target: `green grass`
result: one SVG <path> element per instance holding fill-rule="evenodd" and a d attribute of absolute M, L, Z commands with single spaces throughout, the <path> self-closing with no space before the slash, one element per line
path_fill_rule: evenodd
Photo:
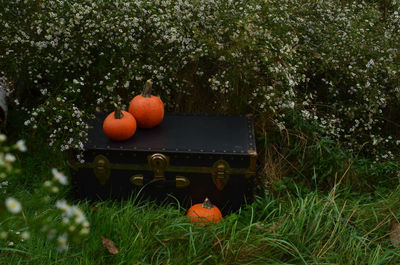
<path fill-rule="evenodd" d="M 87 203 L 81 204 L 89 216 L 92 231 L 88 239 L 80 244 L 74 244 L 68 253 L 58 253 L 53 245 L 49 244 L 45 238 L 37 233 L 29 243 L 19 245 L 2 255 L 0 262 L 11 264 L 245 264 L 400 264 L 400 252 L 391 246 L 387 236 L 391 211 L 398 208 L 398 191 L 372 203 L 361 203 L 362 198 L 357 201 L 348 201 L 333 197 L 333 193 L 328 196 L 323 196 L 313 193 L 304 198 L 287 197 L 285 201 L 261 200 L 255 204 L 235 214 L 225 217 L 224 223 L 202 227 L 188 223 L 181 208 L 165 205 L 159 206 L 149 203 L 136 205 L 131 201 L 120 203 L 98 203 L 96 210 L 89 209 Z M 101 236 L 107 237 L 115 242 L 120 251 L 117 255 L 111 255 L 102 247 Z"/>
<path fill-rule="evenodd" d="M 400 249 L 393 248 L 388 237 L 391 217 L 398 216 L 400 189 L 383 195 L 365 196 L 357 198 L 348 198 L 349 194 L 334 190 L 327 194 L 310 193 L 304 197 L 289 195 L 277 199 L 271 198 L 257 198 L 255 202 L 236 213 L 224 217 L 223 223 L 206 226 L 199 226 L 189 223 L 185 217 L 185 210 L 176 205 L 159 205 L 149 202 L 138 203 L 134 198 L 121 202 L 102 202 L 91 204 L 83 201 L 80 205 L 86 213 L 91 224 L 91 233 L 85 241 L 71 244 L 68 253 L 58 253 L 55 246 L 49 242 L 40 232 L 33 233 L 31 240 L 25 243 L 17 243 L 14 247 L 7 250 L 3 249 L 0 254 L 0 264 L 358 264 L 400 264 Z M 121 251 L 115 255 L 110 255 L 102 245 L 101 236 L 112 239 Z M 20 192 L 18 197 L 23 201 L 31 199 L 29 193 Z M 27 211 L 26 216 L 32 216 L 36 213 Z"/>

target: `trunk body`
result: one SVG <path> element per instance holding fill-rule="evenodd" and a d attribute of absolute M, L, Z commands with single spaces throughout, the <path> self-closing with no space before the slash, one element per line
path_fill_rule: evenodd
<path fill-rule="evenodd" d="M 84 157 L 85 163 L 77 163 L 73 158 L 72 152 L 68 159 L 76 189 L 81 198 L 98 199 L 117 199 L 140 193 L 143 197 L 162 201 L 169 198 L 173 201 L 177 199 L 184 207 L 188 207 L 192 204 L 203 202 L 206 197 L 225 213 L 236 210 L 252 197 L 252 181 L 255 171 L 257 154 L 254 140 L 253 121 L 252 116 L 229 116 L 207 115 L 177 114 L 166 114 L 162 123 L 153 129 L 139 129 L 131 139 L 123 142 L 116 142 L 108 139 L 104 134 L 101 125 L 106 115 L 99 115 L 90 125 L 88 140 L 85 146 Z"/>

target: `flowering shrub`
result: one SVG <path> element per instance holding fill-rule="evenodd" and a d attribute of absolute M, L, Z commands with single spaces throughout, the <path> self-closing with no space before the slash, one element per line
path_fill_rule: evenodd
<path fill-rule="evenodd" d="M 371 8 L 370 3 L 355 2 L 341 7 L 333 8 L 332 4 L 328 1 L 312 9 L 312 4 L 306 4 L 303 9 L 298 10 L 297 20 L 303 47 L 299 47 L 298 55 L 304 66 L 300 70 L 308 77 L 299 84 L 299 96 L 304 99 L 303 103 L 304 108 L 301 112 L 304 119 L 314 121 L 321 129 L 323 133 L 335 140 L 339 140 L 347 145 L 350 151 L 359 151 L 364 147 L 369 154 L 377 155 L 376 159 L 394 159 L 393 150 L 398 150 L 400 143 L 398 131 L 399 116 L 393 112 L 399 107 L 400 91 L 400 80 L 398 75 L 400 58 L 399 53 L 400 46 L 399 29 L 399 5 L 393 0 L 395 10 L 386 21 L 382 22 L 382 13 L 375 7 Z"/>
<path fill-rule="evenodd" d="M 0 5 L 0 29 L 2 33 L 0 44 L 0 71 L 12 85 L 11 95 L 15 98 L 14 107 L 24 110 L 27 114 L 25 125 L 31 128 L 48 128 L 49 144 L 64 150 L 71 148 L 82 148 L 86 133 L 85 123 L 95 111 L 110 111 L 114 101 L 124 108 L 133 94 L 137 94 L 146 79 L 153 78 L 155 94 L 160 94 L 169 110 L 191 110 L 191 106 L 204 107 L 199 111 L 249 112 L 271 113 L 277 129 L 287 129 L 288 120 L 298 117 L 316 125 L 321 136 L 344 142 L 350 151 L 366 150 L 378 159 L 393 159 L 400 143 L 398 132 L 399 116 L 395 110 L 399 107 L 400 89 L 398 70 L 400 60 L 399 3 L 393 0 L 383 14 L 374 3 L 366 1 L 297 1 L 279 0 L 228 1 L 224 0 L 180 1 L 130 1 L 126 0 L 40 1 L 3 1 Z"/>
<path fill-rule="evenodd" d="M 89 232 L 89 224 L 83 212 L 75 205 L 71 206 L 64 200 L 58 200 L 53 210 L 48 210 L 38 216 L 33 218 L 23 213 L 26 206 L 21 203 L 15 196 L 7 191 L 8 184 L 12 185 L 12 179 L 8 180 L 8 176 L 18 174 L 20 170 L 13 167 L 16 158 L 11 152 L 18 150 L 22 152 L 26 151 L 25 141 L 19 140 L 15 145 L 7 146 L 1 145 L 6 139 L 6 135 L 0 134 L 0 175 L 1 181 L 0 192 L 0 220 L 1 224 L 0 231 L 0 239 L 1 245 L 12 246 L 17 242 L 29 240 L 32 229 L 46 234 L 49 240 L 55 240 L 59 250 L 64 251 L 68 249 L 68 239 L 78 241 L 83 237 L 87 236 Z M 30 203 L 26 203 L 29 210 L 43 211 L 48 204 L 53 202 L 52 196 L 58 193 L 62 187 L 68 184 L 67 177 L 57 170 L 52 168 L 53 178 L 45 182 L 41 188 L 33 196 Z M 61 218 L 62 222 L 54 222 L 54 219 Z M 4 201 L 4 208 L 2 206 Z"/>

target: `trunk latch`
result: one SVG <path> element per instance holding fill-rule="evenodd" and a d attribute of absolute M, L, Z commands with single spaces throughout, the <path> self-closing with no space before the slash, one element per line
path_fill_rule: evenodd
<path fill-rule="evenodd" d="M 101 185 L 104 186 L 107 182 L 110 176 L 111 171 L 110 164 L 109 160 L 104 156 L 102 155 L 98 155 L 94 158 L 93 165 L 93 170 L 96 177 Z"/>
<path fill-rule="evenodd" d="M 213 166 L 212 179 L 218 190 L 223 190 L 229 180 L 231 170 L 229 164 L 224 160 L 219 160 L 215 162 Z"/>
<path fill-rule="evenodd" d="M 159 153 L 155 153 L 155 154 L 148 156 L 148 161 L 149 165 L 152 170 L 154 174 L 154 180 L 165 180 L 165 169 L 168 167 L 169 163 L 169 159 L 168 157 L 164 155 Z"/>

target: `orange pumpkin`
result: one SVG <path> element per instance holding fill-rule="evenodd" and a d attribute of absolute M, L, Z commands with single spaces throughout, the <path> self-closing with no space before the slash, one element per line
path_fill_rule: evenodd
<path fill-rule="evenodd" d="M 103 130 L 107 137 L 113 140 L 118 141 L 123 141 L 128 139 L 134 135 L 136 131 L 137 126 L 135 118 L 128 112 L 120 110 L 118 106 L 114 105 L 116 106 L 116 110 L 108 115 L 105 119 L 103 123 Z"/>
<path fill-rule="evenodd" d="M 135 117 L 137 123 L 140 128 L 152 128 L 156 126 L 161 123 L 164 117 L 164 105 L 161 99 L 157 96 L 151 95 L 151 90 L 152 84 L 151 80 L 147 80 L 145 87 L 141 95 L 137 95 L 131 100 L 128 111 Z"/>
<path fill-rule="evenodd" d="M 212 204 L 208 198 L 206 198 L 203 203 L 199 203 L 192 206 L 190 208 L 187 213 L 188 218 L 189 217 L 190 222 L 203 223 L 217 223 L 221 221 L 222 219 L 222 215 L 218 207 Z"/>

